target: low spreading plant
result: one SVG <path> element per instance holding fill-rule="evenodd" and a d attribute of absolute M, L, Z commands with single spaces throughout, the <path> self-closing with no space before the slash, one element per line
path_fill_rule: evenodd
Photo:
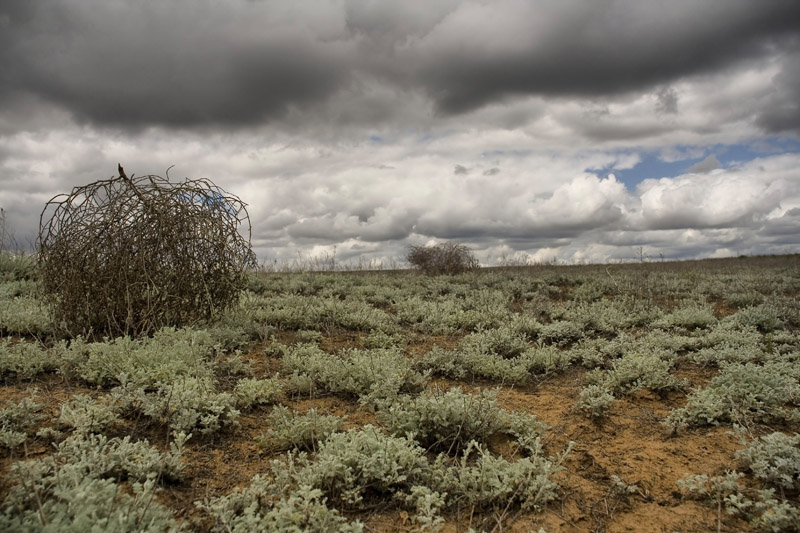
<path fill-rule="evenodd" d="M 0 335 L 15 335 L 41 337 L 53 335 L 53 325 L 49 313 L 49 307 L 34 296 L 20 296 L 10 299 L 0 300 Z"/>
<path fill-rule="evenodd" d="M 762 304 L 760 305 L 747 307 L 740 310 L 729 318 L 731 322 L 735 323 L 741 327 L 754 327 L 764 333 L 769 333 L 783 328 L 784 325 L 777 309 L 773 306 L 768 304 Z"/>
<path fill-rule="evenodd" d="M 568 452 L 569 448 L 558 461 L 536 454 L 511 462 L 501 457 L 493 455 L 478 443 L 472 442 L 466 449 L 458 467 L 451 470 L 447 486 L 450 501 L 475 508 L 499 511 L 513 504 L 518 504 L 524 509 L 541 509 L 543 505 L 557 498 L 558 484 L 550 478 L 564 468 L 559 465 Z M 478 455 L 474 462 L 470 458 L 473 454 Z"/>
<path fill-rule="evenodd" d="M 362 339 L 366 349 L 390 349 L 400 347 L 404 344 L 404 337 L 400 334 L 391 334 L 381 331 L 374 331 Z"/>
<path fill-rule="evenodd" d="M 791 532 L 798 531 L 800 522 L 800 509 L 785 498 L 777 497 L 773 489 L 751 490 L 742 486 L 739 481 L 744 475 L 736 471 L 728 471 L 724 476 L 692 475 L 687 474 L 677 483 L 686 497 L 707 502 L 720 510 L 724 509 L 726 514 L 747 520 L 756 530 L 770 532 Z M 717 530 L 721 529 L 721 516 L 719 516 Z"/>
<path fill-rule="evenodd" d="M 615 399 L 613 394 L 602 385 L 592 384 L 585 387 L 580 391 L 578 400 L 575 405 L 576 409 L 594 419 L 599 419 L 607 416 Z"/>
<path fill-rule="evenodd" d="M 216 393 L 212 380 L 187 377 L 166 383 L 157 383 L 154 390 L 138 387 L 132 383 L 125 383 L 113 391 L 122 407 L 137 411 L 156 422 L 168 425 L 171 430 L 188 432 L 198 430 L 203 434 L 213 433 L 224 427 L 238 425 L 239 410 L 235 408 L 236 402 L 235 397 L 229 393 Z"/>
<path fill-rule="evenodd" d="M 248 409 L 260 405 L 276 403 L 282 395 L 282 385 L 279 378 L 274 378 L 266 379 L 246 378 L 239 380 L 234 389 L 233 393 L 236 405 L 240 409 Z"/>
<path fill-rule="evenodd" d="M 686 382 L 671 375 L 670 370 L 674 362 L 663 359 L 657 353 L 631 353 L 611 362 L 611 368 L 607 370 L 594 370 L 586 375 L 586 379 L 589 384 L 598 385 L 614 394 L 628 394 L 639 389 L 644 388 L 654 391 L 674 390 L 685 386 Z"/>
<path fill-rule="evenodd" d="M 152 388 L 156 383 L 166 383 L 181 377 L 212 378 L 213 372 L 210 362 L 214 347 L 214 341 L 207 331 L 188 329 L 177 330 L 166 328 L 156 332 L 152 338 L 140 339 L 121 337 L 100 342 L 87 342 L 80 338 L 73 341 L 67 350 L 60 354 L 62 372 L 69 377 L 78 377 L 88 384 L 103 386 L 119 384 L 124 376 L 126 381 L 142 387 Z"/>
<path fill-rule="evenodd" d="M 49 351 L 37 342 L 14 341 L 10 338 L 0 339 L 0 377 L 14 377 L 18 379 L 31 379 L 42 373 L 52 372 L 58 369 L 58 362 L 54 354 Z"/>
<path fill-rule="evenodd" d="M 148 479 L 156 479 L 164 481 L 180 481 L 183 477 L 184 466 L 180 460 L 185 443 L 191 438 L 191 434 L 175 433 L 168 453 L 164 454 L 149 445 L 148 440 L 134 441 L 128 436 L 121 438 L 111 438 L 98 434 L 81 435 L 77 434 L 68 438 L 59 444 L 55 454 L 42 460 L 44 465 L 68 465 L 81 470 L 87 476 L 144 481 Z"/>
<path fill-rule="evenodd" d="M 518 356 L 524 352 L 529 346 L 528 341 L 525 336 L 517 333 L 509 327 L 501 326 L 502 327 L 485 330 L 481 329 L 465 337 L 461 343 L 461 349 L 464 351 L 496 355 L 505 358 L 513 358 Z"/>
<path fill-rule="evenodd" d="M 773 432 L 760 438 L 736 453 L 737 458 L 754 477 L 771 486 L 783 491 L 796 492 L 800 491 L 800 434 L 789 435 L 779 432 Z"/>
<path fill-rule="evenodd" d="M 711 425 L 717 425 L 721 423 L 733 423 L 748 424 L 753 422 L 788 421 L 800 421 L 798 410 L 785 406 L 796 404 L 800 401 L 800 369 L 788 361 L 770 361 L 762 366 L 750 363 L 741 364 L 737 363 L 723 364 L 719 375 L 714 377 L 705 388 L 695 390 L 690 394 L 685 407 L 673 410 L 664 421 L 673 432 L 684 427 Z"/>
<path fill-rule="evenodd" d="M 715 324 L 717 320 L 712 309 L 709 307 L 692 304 L 677 309 L 655 321 L 652 325 L 658 328 L 682 328 L 687 330 L 691 330 L 707 328 Z"/>
<path fill-rule="evenodd" d="M 42 405 L 30 398 L 24 398 L 20 401 L 15 403 L 13 402 L 7 407 L 0 409 L 0 445 L 10 449 L 16 448 L 21 445 L 26 441 L 29 434 L 44 417 L 41 413 Z"/>
<path fill-rule="evenodd" d="M 352 509 L 363 508 L 375 502 L 389 498 L 400 498 L 409 495 L 412 486 L 430 484 L 432 472 L 422 449 L 413 442 L 403 437 L 387 436 L 374 426 L 368 425 L 361 429 L 332 434 L 322 444 L 313 462 L 302 453 L 296 457 L 294 478 L 322 491 L 332 503 Z"/>
<path fill-rule="evenodd" d="M 415 362 L 415 366 L 420 370 L 455 379 L 483 379 L 503 383 L 522 383 L 529 379 L 530 375 L 527 363 L 519 358 L 507 359 L 500 356 L 481 352 L 477 350 L 447 350 L 435 345 L 431 350 L 426 353 Z"/>
<path fill-rule="evenodd" d="M 341 429 L 343 422 L 338 416 L 320 414 L 313 408 L 301 415 L 283 406 L 276 406 L 270 414 L 267 420 L 269 427 L 267 432 L 256 438 L 259 445 L 273 451 L 290 450 L 301 450 L 316 451 L 320 443 L 325 440 L 328 436 Z"/>
<path fill-rule="evenodd" d="M 214 499 L 198 502 L 197 506 L 208 513 L 214 519 L 215 525 L 211 531 L 233 533 L 249 533 L 255 531 L 282 533 L 360 533 L 363 529 L 363 525 L 357 521 L 350 523 L 336 510 L 327 507 L 327 500 L 321 490 L 302 485 L 282 495 L 273 482 L 257 474 L 247 488 L 234 490 L 231 494 Z"/>
<path fill-rule="evenodd" d="M 535 416 L 521 413 L 513 413 L 497 406 L 497 390 L 484 390 L 475 395 L 462 392 L 459 387 L 444 392 L 436 391 L 413 397 L 402 397 L 394 404 L 378 413 L 379 420 L 385 424 L 390 433 L 397 435 L 412 435 L 415 441 L 430 451 L 440 451 L 452 454 L 460 454 L 472 440 L 485 444 L 493 437 L 505 434 L 518 438 L 521 445 L 533 443 L 547 428 Z"/>
<path fill-rule="evenodd" d="M 86 394 L 78 394 L 61 405 L 57 424 L 63 428 L 72 428 L 78 433 L 99 433 L 120 424 L 122 420 L 119 416 L 119 406 L 107 398 L 103 400 L 96 400 Z"/>
<path fill-rule="evenodd" d="M 567 345 L 584 337 L 586 333 L 584 329 L 585 324 L 579 322 L 568 320 L 558 320 L 543 325 L 540 330 L 539 335 L 539 339 L 543 342 L 562 346 Z"/>
<path fill-rule="evenodd" d="M 357 398 L 364 404 L 373 406 L 394 400 L 401 393 L 417 392 L 422 389 L 428 377 L 414 368 L 410 360 L 398 349 L 349 350 L 338 356 L 326 353 L 315 345 L 303 344 L 285 348 L 283 356 L 283 371 L 288 374 L 294 373 L 305 374 L 312 378 L 320 389 L 333 393 Z"/>
<path fill-rule="evenodd" d="M 184 531 L 184 527 L 175 521 L 170 511 L 155 500 L 158 480 L 175 476 L 179 479 L 181 466 L 179 460 L 181 449 L 187 437 L 182 435 L 177 436 L 170 454 L 163 455 L 149 447 L 146 441 L 139 443 L 124 439 L 108 439 L 100 435 L 85 436 L 79 435 L 62 442 L 54 455 L 28 462 L 19 462 L 12 465 L 11 478 L 15 481 L 0 508 L 0 531 L 115 532 L 122 531 L 169 532 Z M 121 476 L 130 479 L 130 490 L 123 490 L 118 481 Z"/>

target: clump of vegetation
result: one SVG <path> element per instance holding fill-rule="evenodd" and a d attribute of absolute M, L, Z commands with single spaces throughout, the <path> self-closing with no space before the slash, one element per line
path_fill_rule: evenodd
<path fill-rule="evenodd" d="M 182 466 L 179 460 L 183 445 L 188 437 L 184 435 L 177 435 L 168 454 L 162 454 L 151 448 L 146 441 L 132 442 L 127 436 L 123 439 L 111 439 L 98 435 L 87 436 L 77 435 L 61 443 L 54 455 L 28 462 L 19 462 L 12 465 L 11 478 L 16 481 L 0 508 L 0 531 L 125 531 L 174 532 L 185 530 L 174 519 L 171 512 L 155 500 L 158 481 L 166 479 L 180 479 Z M 131 490 L 123 490 L 119 479 L 129 479 Z"/>
<path fill-rule="evenodd" d="M 222 392 L 216 392 L 213 382 L 206 378 L 185 377 L 165 383 L 157 383 L 154 391 L 129 383 L 124 383 L 114 391 L 120 406 L 140 413 L 157 423 L 166 424 L 171 430 L 188 432 L 197 429 L 203 434 L 213 433 L 223 428 L 237 425 L 240 412 L 236 407 L 236 400 L 233 394 Z"/>
<path fill-rule="evenodd" d="M 509 461 L 492 453 L 475 441 L 468 443 L 460 457 L 454 460 L 442 454 L 433 463 L 428 460 L 423 449 L 406 437 L 385 435 L 372 425 L 361 429 L 333 434 L 322 444 L 313 461 L 306 454 L 290 455 L 288 462 L 273 461 L 272 467 L 276 485 L 286 487 L 307 485 L 320 490 L 335 505 L 351 509 L 370 508 L 376 501 L 393 502 L 398 506 L 416 508 L 418 523 L 436 524 L 439 510 L 460 505 L 471 506 L 476 509 L 502 509 L 514 504 L 526 508 L 535 508 L 555 498 L 558 485 L 549 478 L 561 469 L 559 460 L 544 457 L 540 447 L 531 447 L 529 456 L 515 461 Z"/>
<path fill-rule="evenodd" d="M 736 456 L 751 473 L 756 478 L 771 486 L 777 487 L 782 491 L 796 492 L 800 490 L 800 434 L 789 435 L 779 432 L 773 432 L 758 439 L 744 449 L 737 452 Z"/>
<path fill-rule="evenodd" d="M 749 521 L 756 530 L 771 532 L 796 532 L 800 523 L 800 509 L 792 504 L 790 500 L 775 493 L 774 489 L 748 489 L 739 482 L 744 475 L 734 470 L 718 476 L 709 476 L 705 474 L 693 475 L 687 474 L 677 483 L 686 497 L 707 502 L 719 510 L 724 510 L 726 515 L 737 517 Z M 718 529 L 721 528 L 722 515 L 718 514 Z"/>
<path fill-rule="evenodd" d="M 478 260 L 467 246 L 450 242 L 445 242 L 430 246 L 411 246 L 406 258 L 411 265 L 430 275 L 451 274 L 459 274 L 477 268 L 479 264 Z"/>
<path fill-rule="evenodd" d="M 40 374 L 55 371 L 59 366 L 58 360 L 39 343 L 27 342 L 13 342 L 10 338 L 0 339 L 0 377 L 8 377 L 12 376 L 18 379 L 30 379 Z"/>
<path fill-rule="evenodd" d="M 123 422 L 119 416 L 119 406 L 102 400 L 96 400 L 85 394 L 78 394 L 68 401 L 61 405 L 60 414 L 58 418 L 59 426 L 72 428 L 78 433 L 98 433 L 117 425 Z"/>
<path fill-rule="evenodd" d="M 198 507 L 205 510 L 215 521 L 213 532 L 248 533 L 255 531 L 266 531 L 278 533 L 296 533 L 301 531 L 311 533 L 361 533 L 364 525 L 357 521 L 350 523 L 337 510 L 329 508 L 322 491 L 306 485 L 299 486 L 296 490 L 284 494 L 268 479 L 257 474 L 247 488 L 234 490 L 231 494 L 215 499 L 198 502 Z"/>
<path fill-rule="evenodd" d="M 696 305 L 684 306 L 679 308 L 664 316 L 652 324 L 656 327 L 669 328 L 675 327 L 690 330 L 706 328 L 715 324 L 717 320 L 711 307 L 694 304 Z"/>
<path fill-rule="evenodd" d="M 424 371 L 429 371 L 439 375 L 455 379 L 486 379 L 501 383 L 521 383 L 526 381 L 530 376 L 527 363 L 520 361 L 520 357 L 509 359 L 490 353 L 484 353 L 477 349 L 462 349 L 448 350 L 435 346 L 415 362 L 416 367 Z"/>
<path fill-rule="evenodd" d="M 512 462 L 488 452 L 485 447 L 472 441 L 466 450 L 458 466 L 449 472 L 452 477 L 448 485 L 451 502 L 457 502 L 480 509 L 500 510 L 514 504 L 520 505 L 524 509 L 540 509 L 543 505 L 557 497 L 558 484 L 550 477 L 562 470 L 560 463 L 571 448 L 567 449 L 559 460 L 545 457 L 538 453 Z M 478 454 L 474 464 L 470 459 L 473 453 Z"/>
<path fill-rule="evenodd" d="M 671 375 L 670 372 L 673 362 L 660 356 L 658 352 L 646 353 L 639 353 L 633 352 L 612 361 L 610 369 L 604 370 L 597 369 L 587 374 L 586 379 L 591 384 L 600 385 L 605 389 L 615 394 L 627 394 L 643 388 L 655 391 L 661 391 L 678 389 L 685 385 L 685 381 L 679 379 Z"/>
<path fill-rule="evenodd" d="M 277 378 L 266 379 L 244 378 L 237 383 L 233 392 L 237 407 L 241 409 L 248 409 L 255 406 L 274 403 L 279 399 L 282 393 L 282 386 L 280 380 Z"/>
<path fill-rule="evenodd" d="M 152 338 L 136 339 L 121 337 L 100 342 L 87 342 L 81 338 L 73 340 L 68 347 L 61 343 L 57 355 L 62 373 L 69 378 L 76 377 L 91 385 L 104 386 L 118 384 L 123 381 L 150 389 L 183 377 L 212 378 L 213 372 L 209 361 L 214 349 L 214 341 L 207 332 L 186 328 L 178 330 L 165 328 L 156 332 Z"/>
<path fill-rule="evenodd" d="M 56 196 L 48 202 L 41 215 L 39 234 L 39 269 L 42 288 L 53 308 L 54 323 L 62 332 L 72 335 L 99 333 L 134 336 L 151 333 L 164 326 L 183 326 L 214 317 L 237 301 L 241 290 L 246 286 L 246 271 L 256 265 L 249 241 L 239 231 L 242 225 L 249 235 L 250 226 L 245 204 L 205 179 L 173 183 L 159 176 L 128 177 L 120 166 L 120 176 L 74 188 L 69 194 Z"/>
<path fill-rule="evenodd" d="M 185 527 L 216 531 L 359 531 L 376 528 L 492 530 L 535 529 L 554 518 L 534 515 L 561 494 L 557 483 L 565 483 L 563 519 L 601 529 L 622 512 L 622 523 L 643 508 L 632 500 L 667 501 L 673 488 L 643 476 L 637 465 L 653 454 L 629 455 L 636 443 L 620 441 L 654 434 L 638 425 L 675 406 L 665 421 L 673 430 L 725 423 L 751 435 L 767 434 L 726 453 L 730 431 L 702 430 L 662 443 L 681 455 L 657 457 L 669 471 L 702 455 L 708 476 L 689 477 L 683 495 L 710 504 L 714 510 L 677 502 L 691 529 L 701 529 L 716 512 L 722 529 L 797 530 L 800 486 L 800 436 L 793 433 L 800 418 L 799 274 L 794 256 L 776 261 L 778 268 L 751 268 L 750 260 L 716 267 L 660 264 L 571 267 L 540 265 L 451 276 L 424 276 L 411 273 L 272 273 L 252 276 L 237 306 L 209 327 L 162 328 L 145 337 L 33 339 L 29 333 L 51 327 L 37 318 L 42 303 L 35 278 L 0 281 L 0 334 L 14 334 L 0 341 L 0 380 L 7 400 L 0 403 L 0 455 L 27 460 L 7 473 L 0 510 L 0 530 L 168 530 L 179 527 L 168 509 L 156 516 L 149 512 L 156 503 L 178 502 L 157 493 L 161 484 L 184 477 L 178 500 L 202 490 L 207 477 L 231 471 L 229 451 L 245 452 L 254 436 L 266 471 L 232 493 L 211 487 L 197 523 L 180 510 Z M 181 458 L 172 450 L 135 440 L 134 435 L 168 435 L 175 430 L 201 439 Z M 562 457 L 546 455 L 568 435 L 582 433 L 581 454 L 568 463 L 569 475 L 558 477 Z M 619 422 L 588 427 L 583 417 L 602 420 L 623 405 L 633 408 Z M 529 411 L 556 421 L 559 434 L 545 436 L 544 427 Z M 666 391 L 683 390 L 690 379 L 696 388 L 688 396 Z M 572 415 L 564 412 L 564 402 L 574 403 Z M 728 291 L 741 292 L 735 305 Z M 655 528 L 672 526 L 656 518 Z"/>
<path fill-rule="evenodd" d="M 485 445 L 493 436 L 508 435 L 517 438 L 521 446 L 533 446 L 546 427 L 532 415 L 507 411 L 497 406 L 497 390 L 484 390 L 476 395 L 464 393 L 458 387 L 445 392 L 437 391 L 414 397 L 403 397 L 386 409 L 379 412 L 379 418 L 391 433 L 398 435 L 413 435 L 414 440 L 429 450 L 460 454 L 472 440 Z"/>
<path fill-rule="evenodd" d="M 600 385 L 594 384 L 590 384 L 582 389 L 579 394 L 579 398 L 575 405 L 576 409 L 594 419 L 599 419 L 607 416 L 615 399 L 613 394 L 606 388 Z"/>
<path fill-rule="evenodd" d="M 339 417 L 331 415 L 322 415 L 312 408 L 303 415 L 298 414 L 283 406 L 276 406 L 270 414 L 267 420 L 269 427 L 266 433 L 256 439 L 261 447 L 276 451 L 293 449 L 315 451 L 321 442 L 333 433 L 341 429 L 343 422 Z"/>
<path fill-rule="evenodd" d="M 732 363 L 722 365 L 721 373 L 710 381 L 705 388 L 694 390 L 689 396 L 686 406 L 672 411 L 664 421 L 673 432 L 684 427 L 714 425 L 726 422 L 746 425 L 755 422 L 786 421 L 800 421 L 800 413 L 786 404 L 800 404 L 800 369 L 788 361 L 769 361 L 764 365 Z"/>
<path fill-rule="evenodd" d="M 426 375 L 416 370 L 409 359 L 396 349 L 349 350 L 339 355 L 332 355 L 311 344 L 302 344 L 284 349 L 283 360 L 284 371 L 288 374 L 304 374 L 310 377 L 320 389 L 336 394 L 359 398 L 362 403 L 373 406 L 392 401 L 401 393 L 419 392 L 427 380 Z"/>
<path fill-rule="evenodd" d="M 20 401 L 12 404 L 0 410 L 0 445 L 10 449 L 16 448 L 25 442 L 29 434 L 40 421 L 44 418 L 40 412 L 42 408 L 41 404 L 29 398 L 24 398 Z"/>

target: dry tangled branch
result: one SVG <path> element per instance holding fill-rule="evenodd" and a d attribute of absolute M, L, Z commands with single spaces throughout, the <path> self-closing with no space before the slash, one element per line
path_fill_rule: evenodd
<path fill-rule="evenodd" d="M 433 275 L 444 274 L 458 274 L 478 267 L 479 263 L 470 249 L 465 245 L 449 242 L 445 242 L 430 246 L 410 246 L 407 258 L 408 262 L 425 273 Z"/>
<path fill-rule="evenodd" d="M 256 263 L 250 244 L 250 222 L 244 203 L 205 179 L 173 183 L 159 176 L 127 177 L 120 165 L 118 177 L 94 182 L 53 198 L 47 203 L 40 217 L 39 252 L 42 285 L 53 306 L 54 322 L 69 335 L 99 333 L 141 335 L 167 325 L 181 326 L 212 318 L 220 311 L 236 302 L 246 280 L 246 271 Z M 241 225 L 248 235 L 245 239 L 239 231 Z"/>

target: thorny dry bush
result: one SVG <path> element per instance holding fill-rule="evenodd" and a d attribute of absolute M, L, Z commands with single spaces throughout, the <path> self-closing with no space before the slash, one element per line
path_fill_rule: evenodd
<path fill-rule="evenodd" d="M 479 262 L 470 249 L 465 245 L 449 242 L 445 242 L 430 246 L 410 246 L 407 259 L 410 264 L 431 275 L 448 274 L 459 274 L 479 267 Z"/>
<path fill-rule="evenodd" d="M 205 178 L 174 183 L 159 176 L 127 177 L 120 165 L 118 177 L 94 182 L 53 198 L 47 203 L 40 217 L 39 246 L 42 288 L 53 306 L 54 324 L 65 333 L 71 335 L 96 333 L 137 335 L 148 334 L 164 326 L 181 326 L 211 318 L 235 302 L 246 283 L 246 271 L 257 263 L 250 245 L 250 221 L 244 203 Z M 240 226 L 247 231 L 247 239 L 239 233 Z"/>

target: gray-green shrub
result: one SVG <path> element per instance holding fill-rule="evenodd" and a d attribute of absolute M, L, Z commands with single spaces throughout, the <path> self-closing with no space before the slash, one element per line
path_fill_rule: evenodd
<path fill-rule="evenodd" d="M 379 418 L 393 435 L 412 435 L 415 441 L 428 450 L 461 453 L 471 441 L 486 443 L 494 436 L 502 434 L 518 437 L 523 444 L 530 443 L 543 433 L 546 427 L 532 415 L 510 412 L 497 406 L 497 390 L 483 390 L 474 395 L 462 392 L 460 388 L 454 388 L 445 392 L 437 391 L 425 393 L 416 397 L 402 397 L 397 402 L 377 414 Z"/>
<path fill-rule="evenodd" d="M 295 449 L 302 450 L 316 451 L 320 443 L 333 433 L 341 429 L 343 422 L 339 417 L 331 415 L 322 415 L 313 408 L 301 415 L 283 406 L 276 406 L 267 419 L 269 427 L 267 431 L 256 439 L 260 446 L 275 451 Z"/>

